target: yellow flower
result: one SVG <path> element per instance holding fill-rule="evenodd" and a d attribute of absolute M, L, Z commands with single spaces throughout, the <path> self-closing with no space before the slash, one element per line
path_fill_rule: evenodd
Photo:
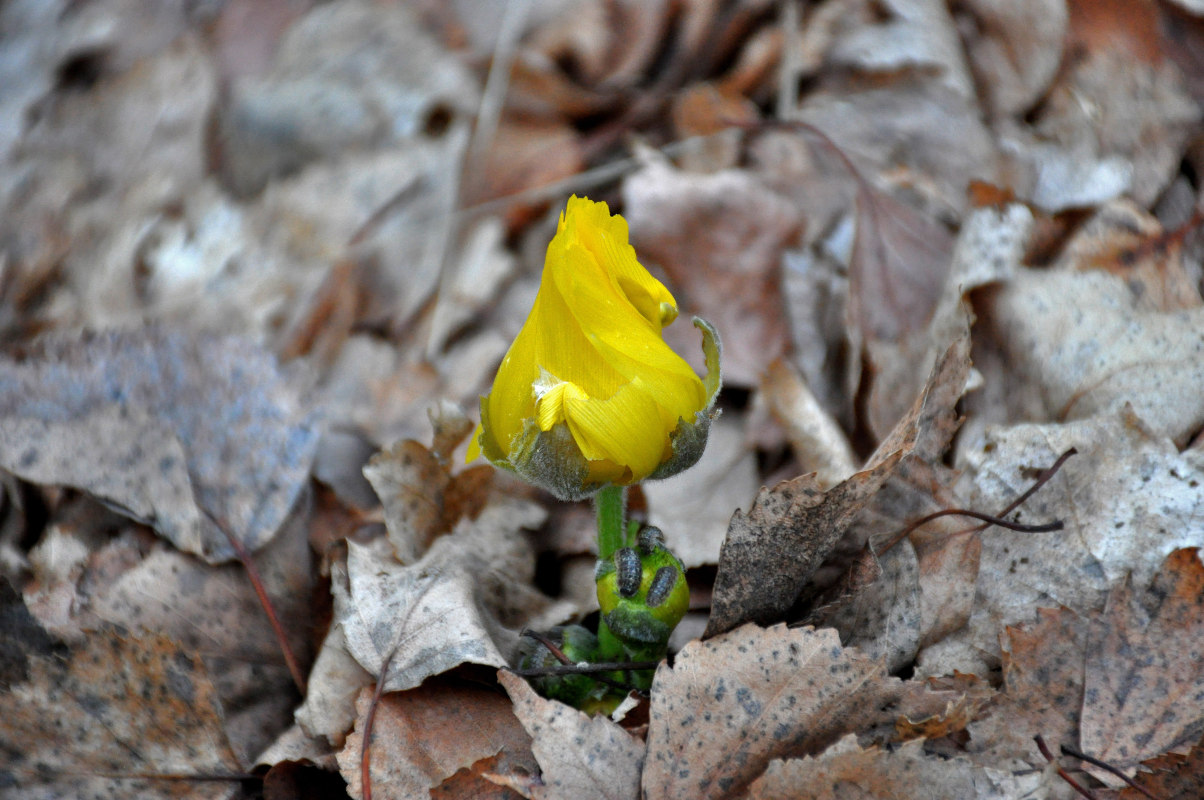
<path fill-rule="evenodd" d="M 610 215 L 607 204 L 573 196 L 560 218 L 557 232 L 548 248 L 540 288 L 532 311 L 501 364 L 490 393 L 481 398 L 482 422 L 470 446 L 469 461 L 483 453 L 492 463 L 511 470 L 564 499 L 581 499 L 607 484 L 625 485 L 673 474 L 694 464 L 703 451 L 719 383 L 719 341 L 712 326 L 696 318 L 695 323 L 703 332 L 708 374 L 705 381 L 662 340 L 662 328 L 674 320 L 678 312 L 673 296 L 637 262 L 623 217 Z"/>

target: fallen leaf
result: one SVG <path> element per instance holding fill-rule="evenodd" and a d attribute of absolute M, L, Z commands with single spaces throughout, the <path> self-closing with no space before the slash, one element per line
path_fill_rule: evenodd
<path fill-rule="evenodd" d="M 1076 612 L 1065 608 L 1053 609 L 1037 609 L 1035 621 L 1006 629 L 999 634 L 1003 640 L 1002 665 L 1003 687 L 993 706 L 984 717 L 969 724 L 970 740 L 966 747 L 979 763 L 1005 764 L 1019 760 L 1035 768 L 1043 768 L 1046 763 L 1033 741 L 1033 736 L 1040 734 L 1055 748 L 1060 744 L 1077 743 L 1084 698 L 1084 658 L 1091 640 L 1102 634 L 1097 614 Z"/>
<path fill-rule="evenodd" d="M 514 712 L 532 739 L 531 747 L 541 771 L 541 784 L 532 789 L 531 800 L 559 800 L 563 798 L 601 798 L 605 800 L 634 800 L 639 796 L 640 777 L 644 759 L 645 744 L 605 716 L 590 716 L 560 702 L 539 697 L 525 680 L 507 671 L 499 671 L 498 678 L 514 702 Z"/>
<path fill-rule="evenodd" d="M 493 475 L 491 467 L 478 465 L 453 476 L 449 469 L 450 447 L 442 453 L 432 452 L 415 440 L 404 440 L 375 455 L 364 468 L 364 473 L 380 497 L 384 507 L 386 527 L 394 555 L 401 564 L 412 564 L 425 553 L 435 538 L 450 531 L 461 518 L 472 518 L 479 514 L 487 498 L 487 490 Z M 467 436 L 469 429 L 461 431 L 457 440 L 451 444 L 452 448 Z"/>
<path fill-rule="evenodd" d="M 808 787 L 807 797 L 817 800 L 841 800 L 850 796 L 872 800 L 910 800 L 921 796 L 930 800 L 999 800 L 1003 798 L 1033 796 L 1042 786 L 1042 776 L 1039 772 L 1021 776 L 987 768 L 963 756 L 951 758 L 925 752 L 923 740 L 908 742 L 896 749 L 886 750 L 878 748 L 860 749 L 852 735 L 817 756 L 772 762 L 764 774 L 751 785 L 748 795 L 752 800 L 797 798 L 801 787 Z"/>
<path fill-rule="evenodd" d="M 272 539 L 305 486 L 318 437 L 313 416 L 303 408 L 297 389 L 266 352 L 239 339 L 151 329 L 48 341 L 21 360 L 0 360 L 0 465 L 34 483 L 72 486 L 89 492 L 137 520 L 149 524 L 179 548 L 216 564 L 233 558 L 234 552 L 224 533 L 203 517 L 202 508 L 224 523 L 250 552 Z"/>
<path fill-rule="evenodd" d="M 1084 699 L 1080 737 L 1082 750 L 1130 774 L 1140 762 L 1168 751 L 1186 751 L 1204 736 L 1204 603 L 1204 567 L 1196 547 L 1177 550 L 1169 556 L 1147 594 L 1128 583 L 1111 593 L 1103 619 L 1103 634 L 1089 642 L 1084 667 Z M 1116 776 L 1089 764 L 1083 767 L 1112 787 L 1123 785 Z"/>
<path fill-rule="evenodd" d="M 1010 380 L 1039 387 L 1045 419 L 1058 421 L 1082 419 L 1130 405 L 1152 429 L 1182 444 L 1204 425 L 1204 400 L 1196 389 L 1203 379 L 1204 361 L 1198 355 L 1204 344 L 1204 308 L 1170 312 L 1145 311 L 1121 277 L 1096 271 L 1078 272 L 1021 269 L 976 307 L 1011 365 Z"/>
<path fill-rule="evenodd" d="M 964 338 L 953 344 L 934 368 L 927 385 L 908 414 L 879 446 L 866 468 L 824 493 L 814 475 L 805 475 L 761 491 L 748 511 L 735 512 L 721 551 L 706 638 L 727 631 L 749 620 L 765 624 L 779 621 L 798 598 L 805 585 L 831 553 L 855 518 L 896 471 L 901 461 L 910 454 L 930 461 L 940 457 L 958 425 L 952 409 L 963 392 L 969 367 L 965 351 L 968 344 Z"/>
<path fill-rule="evenodd" d="M 559 623 L 571 612 L 567 605 L 554 603 L 529 585 L 534 573 L 534 555 L 521 529 L 537 527 L 545 513 L 531 502 L 514 500 L 490 504 L 475 521 L 462 520 L 453 532 L 438 538 L 421 559 L 408 567 L 380 554 L 379 549 L 349 542 L 346 560 L 333 568 L 332 586 L 348 650 L 369 673 L 379 676 L 388 660 L 387 693 L 413 688 L 427 678 L 466 662 L 496 667 L 508 666 L 518 639 L 517 630 L 525 626 L 544 627 Z"/>
<path fill-rule="evenodd" d="M 203 781 L 149 779 L 154 775 L 197 776 L 242 775 L 243 769 L 226 739 L 222 713 L 215 690 L 199 658 L 164 636 L 125 637 L 112 633 L 98 633 L 63 659 L 31 658 L 28 679 L 0 693 L 0 711 L 6 723 L 0 728 L 0 747 L 8 756 L 0 796 L 29 800 L 50 800 L 67 796 L 88 800 L 121 796 L 210 798 L 214 787 Z"/>
<path fill-rule="evenodd" d="M 855 457 L 847 437 L 837 423 L 819 403 L 802 376 L 784 359 L 779 358 L 770 363 L 761 380 L 760 389 L 775 419 L 786 428 L 786 433 L 802 472 L 816 472 L 820 487 L 827 489 L 857 472 Z"/>
<path fill-rule="evenodd" d="M 632 242 L 640 257 L 663 268 L 681 306 L 707 319 L 723 333 L 725 382 L 752 387 L 765 366 L 783 351 L 786 341 L 784 310 L 780 301 L 778 266 L 782 250 L 799 235 L 802 221 L 787 199 L 776 194 L 746 172 L 728 169 L 711 175 L 688 174 L 656 160 L 625 180 L 623 187 L 624 213 L 630 228 Z"/>
<path fill-rule="evenodd" d="M 422 797 L 461 769 L 487 757 L 505 753 L 509 764 L 531 770 L 535 769 L 531 740 L 511 711 L 510 704 L 503 696 L 483 686 L 437 678 L 412 691 L 385 693 L 376 704 L 370 755 L 372 796 L 386 800 Z M 364 723 L 374 698 L 371 687 L 363 689 L 356 701 L 357 729 L 347 737 L 346 745 L 338 754 L 339 768 L 352 798 L 364 798 L 361 765 Z"/>
<path fill-rule="evenodd" d="M 655 672 L 642 791 L 649 800 L 680 797 L 713 798 L 738 796 L 775 759 L 818 753 L 847 733 L 872 731 L 881 727 L 891 736 L 897 716 L 921 717 L 939 712 L 964 691 L 934 691 L 921 683 L 905 683 L 887 676 L 884 665 L 853 650 L 842 650 L 836 631 L 778 626 L 767 629 L 747 625 L 710 640 L 690 642 L 676 656 L 672 667 L 662 664 Z"/>
<path fill-rule="evenodd" d="M 967 37 L 967 52 L 981 97 L 993 116 L 1002 117 L 1024 113 L 1037 103 L 1052 81 L 1062 59 L 1064 38 L 1067 32 L 1069 15 L 1066 0 L 1026 0 L 1004 4 L 993 3 L 989 0 L 971 0 L 961 7 L 975 23 L 974 35 Z M 1031 24 L 1034 19 L 1042 20 L 1040 25 Z"/>
<path fill-rule="evenodd" d="M 530 791 L 522 792 L 497 779 L 499 775 L 514 776 L 522 774 L 509 771 L 514 769 L 505 751 L 500 754 L 481 759 L 471 765 L 462 768 L 438 785 L 430 789 L 430 800 L 517 800 L 521 798 L 531 799 Z"/>
<path fill-rule="evenodd" d="M 1123 788 L 1119 796 L 1120 800 L 1139 800 L 1152 794 L 1157 797 L 1178 800 L 1204 796 L 1204 745 L 1197 744 L 1185 755 L 1170 753 L 1142 762 L 1141 767 L 1134 776 L 1134 780 L 1147 794 L 1131 786 Z"/>

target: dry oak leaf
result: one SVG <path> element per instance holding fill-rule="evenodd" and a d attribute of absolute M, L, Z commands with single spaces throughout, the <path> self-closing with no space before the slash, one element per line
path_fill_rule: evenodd
<path fill-rule="evenodd" d="M 1081 738 L 1082 750 L 1131 774 L 1141 761 L 1169 751 L 1186 751 L 1204 736 L 1204 569 L 1198 548 L 1183 548 L 1170 555 L 1147 593 L 1138 593 L 1127 583 L 1111 593 L 1104 617 L 1105 633 L 1089 642 L 1084 671 L 1084 700 Z M 1086 768 L 1110 786 L 1122 785 L 1116 776 L 1086 764 Z"/>
<path fill-rule="evenodd" d="M 226 737 L 223 717 L 215 689 L 199 657 L 162 636 L 124 637 L 111 633 L 97 633 L 63 658 L 30 658 L 28 680 L 0 692 L 0 754 L 0 798 L 19 800 L 56 800 L 67 797 L 89 800 L 114 797 L 171 798 L 213 798 L 213 785 L 201 781 L 144 779 L 144 775 L 232 775 L 244 772 Z"/>
<path fill-rule="evenodd" d="M 923 740 L 911 741 L 892 751 L 876 747 L 861 749 L 851 735 L 818 756 L 772 762 L 764 774 L 753 783 L 748 794 L 750 800 L 786 800 L 799 797 L 804 786 L 809 800 L 843 800 L 856 797 L 865 800 L 1007 800 L 1019 797 L 1031 797 L 1042 780 L 1041 772 L 1020 776 L 982 766 L 963 756 L 951 758 L 925 753 Z"/>
<path fill-rule="evenodd" d="M 454 774 L 484 758 L 502 754 L 509 768 L 533 771 L 535 763 L 531 753 L 531 740 L 513 715 L 507 698 L 485 687 L 443 679 L 435 679 L 414 690 L 384 694 L 377 704 L 371 742 L 370 763 L 373 797 L 382 800 L 403 800 L 427 796 L 428 792 Z M 348 782 L 348 793 L 354 798 L 363 798 L 361 762 L 364 723 L 373 698 L 373 688 L 365 687 L 356 700 L 357 725 L 338 754 L 339 771 Z M 491 786 L 482 780 L 478 785 Z"/>
<path fill-rule="evenodd" d="M 532 787 L 529 797 L 533 800 L 634 800 L 639 794 L 640 777 L 645 755 L 644 743 L 605 716 L 590 716 L 560 702 L 539 697 L 525 680 L 507 671 L 499 671 L 498 678 L 514 701 L 514 712 L 532 739 L 531 747 L 542 773 L 541 784 Z"/>
<path fill-rule="evenodd" d="M 917 718 L 942 712 L 960 691 L 934 691 L 923 683 L 904 683 L 888 676 L 884 665 L 853 650 L 842 650 L 835 630 L 776 626 L 766 629 L 749 624 L 714 639 L 689 643 L 677 654 L 673 667 L 663 664 L 657 670 L 652 690 L 647 754 L 642 785 L 644 798 L 724 798 L 738 795 L 775 759 L 817 753 L 847 733 L 885 729 L 885 738 L 891 738 L 898 716 Z"/>
<path fill-rule="evenodd" d="M 293 384 L 267 351 L 241 339 L 150 328 L 44 341 L 23 359 L 0 359 L 0 466 L 33 483 L 74 486 L 150 526 L 180 549 L 217 564 L 235 555 L 225 535 L 202 514 L 202 508 L 224 522 L 249 551 L 258 549 L 275 535 L 307 483 L 319 431 Z"/>

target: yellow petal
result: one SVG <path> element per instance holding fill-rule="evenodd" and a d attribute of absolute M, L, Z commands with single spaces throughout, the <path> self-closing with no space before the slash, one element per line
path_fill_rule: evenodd
<path fill-rule="evenodd" d="M 641 480 L 652 472 L 660 463 L 668 436 L 661 423 L 656 404 L 641 381 L 635 381 L 625 386 L 610 398 L 603 400 L 581 397 L 566 397 L 564 406 L 566 422 L 586 458 L 592 460 L 608 460 L 630 468 L 632 482 Z"/>

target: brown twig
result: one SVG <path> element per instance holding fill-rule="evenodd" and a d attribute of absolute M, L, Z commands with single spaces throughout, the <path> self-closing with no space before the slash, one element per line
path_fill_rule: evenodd
<path fill-rule="evenodd" d="M 563 664 L 559 666 L 510 670 L 516 675 L 523 677 L 539 677 L 554 676 L 628 670 L 644 670 L 655 669 L 661 662 L 649 661 L 641 662 L 588 662 L 576 664 Z"/>
<path fill-rule="evenodd" d="M 1057 768 L 1057 774 L 1069 785 L 1081 795 L 1089 800 L 1098 800 L 1097 796 L 1089 790 L 1079 784 L 1059 765 Z M 1047 760 L 1051 764 L 1055 763 L 1055 759 L 1049 750 L 1042 736 L 1039 734 L 1033 736 L 1040 752 Z"/>
<path fill-rule="evenodd" d="M 592 672 L 581 668 L 571 659 L 550 639 L 545 635 L 537 631 L 525 628 L 519 635 L 534 639 L 546 648 L 563 665 L 570 668 L 561 674 Z M 635 687 L 627 685 L 601 674 L 593 674 L 594 679 L 618 691 L 629 692 Z M 642 664 L 647 662 L 629 662 L 618 665 L 613 671 L 633 669 L 632 664 Z M 516 674 L 522 675 L 521 671 L 510 670 Z"/>
<path fill-rule="evenodd" d="M 376 711 L 383 693 L 383 689 L 391 661 L 397 648 L 393 648 L 386 657 L 381 668 L 381 674 L 376 684 L 375 690 L 365 718 L 363 737 L 361 743 L 361 756 L 360 763 L 362 796 L 363 800 L 372 800 L 372 787 L 370 773 L 370 763 L 371 743 Z"/>
<path fill-rule="evenodd" d="M 301 694 L 305 696 L 307 688 L 306 678 L 291 648 L 285 631 L 264 586 L 250 553 L 238 538 L 208 509 L 202 508 L 203 513 L 219 528 L 226 537 L 237 558 L 243 566 L 272 628 L 294 683 Z"/>
<path fill-rule="evenodd" d="M 1164 800 L 1137 783 L 1118 768 L 1100 759 L 1087 755 L 1063 744 L 1059 751 L 1064 755 L 1084 761 L 1109 772 L 1125 782 L 1135 790 L 1152 800 Z"/>
<path fill-rule="evenodd" d="M 1049 532 L 1063 529 L 1064 525 L 1062 521 L 1033 525 L 1020 524 L 1003 519 L 1004 515 L 1011 513 L 1051 479 L 1060 469 L 1068 458 L 1077 453 L 1077 449 L 1072 447 L 1058 457 L 1055 463 L 1040 473 L 1032 485 L 997 515 L 992 515 L 965 509 L 945 509 L 926 516 L 910 524 L 890 538 L 878 552 L 883 553 L 891 549 L 921 526 L 935 519 L 946 516 L 965 516 L 984 521 L 985 524 L 959 532 L 959 534 L 973 533 L 994 525 L 1022 532 Z"/>

